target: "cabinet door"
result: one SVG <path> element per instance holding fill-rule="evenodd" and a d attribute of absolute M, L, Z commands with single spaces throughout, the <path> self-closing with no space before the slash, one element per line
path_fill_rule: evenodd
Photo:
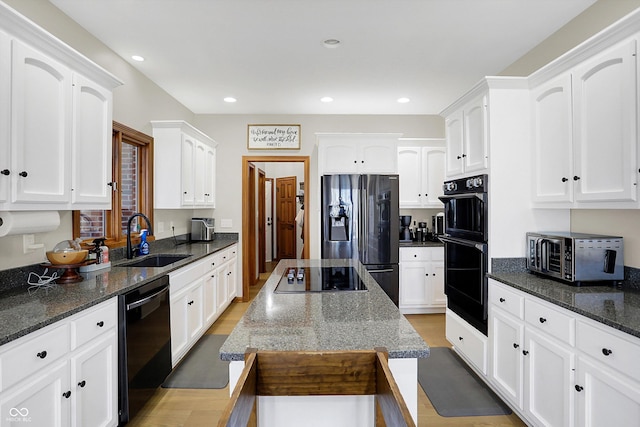
<path fill-rule="evenodd" d="M 2 425 L 19 426 L 25 425 L 55 427 L 66 427 L 70 425 L 71 399 L 75 390 L 70 389 L 69 363 L 65 361 L 27 379 L 23 382 L 0 395 L 0 412 L 2 416 Z"/>
<path fill-rule="evenodd" d="M 11 42 L 9 37 L 4 33 L 0 31 L 0 99 L 3 100 L 0 104 L 0 203 L 9 201 L 9 183 L 11 178 L 10 149 L 10 145 L 11 135 L 10 131 L 11 109 L 10 97 L 11 91 Z"/>
<path fill-rule="evenodd" d="M 231 301 L 236 295 L 236 271 L 237 261 L 232 259 L 228 266 L 228 278 L 226 284 L 227 299 L 227 303 Z"/>
<path fill-rule="evenodd" d="M 204 186 L 205 194 L 205 205 L 209 207 L 215 207 L 215 194 L 216 172 L 216 149 L 210 146 L 206 146 L 205 158 L 205 182 Z"/>
<path fill-rule="evenodd" d="M 197 142 L 195 147 L 194 168 L 194 204 L 198 206 L 204 206 L 206 199 L 205 193 L 206 167 L 206 162 L 207 158 L 206 156 L 207 146 L 201 142 Z"/>
<path fill-rule="evenodd" d="M 490 375 L 492 383 L 518 408 L 523 408 L 523 396 L 522 392 L 523 382 L 523 348 L 524 324 L 506 313 L 492 307 L 489 320 L 490 324 L 490 342 L 492 354 Z"/>
<path fill-rule="evenodd" d="M 576 201 L 596 201 L 600 200 L 631 201 L 636 200 L 636 163 L 637 123 L 636 40 L 632 39 L 620 43 L 578 66 L 573 74 L 575 155 Z"/>
<path fill-rule="evenodd" d="M 73 109 L 74 125 L 72 141 L 73 162 L 72 183 L 72 202 L 76 208 L 91 209 L 89 208 L 110 209 L 112 188 L 108 185 L 112 180 L 112 93 L 88 79 L 76 74 L 74 78 L 73 93 Z"/>
<path fill-rule="evenodd" d="M 443 195 L 443 184 L 445 177 L 445 149 L 440 147 L 422 147 L 422 161 L 421 159 L 422 168 L 421 178 L 422 182 L 422 203 L 423 207 L 434 207 L 442 209 L 444 204 L 437 198 Z"/>
<path fill-rule="evenodd" d="M 213 323 L 216 313 L 217 306 L 216 299 L 216 291 L 218 279 L 216 271 L 212 271 L 203 277 L 203 304 L 205 327 Z"/>
<path fill-rule="evenodd" d="M 539 333 L 532 328 L 527 328 L 525 332 L 525 341 L 524 348 L 527 353 L 525 357 L 525 412 L 534 420 L 536 425 L 559 426 L 574 426 L 574 393 L 571 388 L 574 383 L 574 355 L 568 346 L 561 345 L 544 334 Z"/>
<path fill-rule="evenodd" d="M 409 263 L 400 263 L 400 272 L 401 282 L 399 302 L 400 307 L 405 306 L 426 306 L 429 302 L 429 296 L 428 277 L 429 275 L 428 262 L 413 262 Z"/>
<path fill-rule="evenodd" d="M 398 147 L 398 154 L 399 190 L 399 205 L 401 208 L 410 207 L 418 207 L 421 205 L 422 191 L 422 152 L 420 147 Z"/>
<path fill-rule="evenodd" d="M 578 359 L 574 391 L 576 398 L 577 416 L 576 425 L 583 427 L 612 426 L 624 426 L 637 425 L 640 415 L 640 384 L 629 379 L 620 374 L 608 369 L 604 365 L 585 357 L 579 357 Z"/>
<path fill-rule="evenodd" d="M 217 279 L 216 290 L 216 311 L 217 315 L 220 315 L 224 309 L 227 299 L 227 291 L 229 275 L 228 264 L 225 264 L 216 270 Z"/>
<path fill-rule="evenodd" d="M 340 174 L 357 173 L 358 169 L 357 152 L 356 141 L 322 141 L 319 148 L 320 152 L 320 165 L 319 169 L 321 174 Z"/>
<path fill-rule="evenodd" d="M 397 163 L 397 147 L 394 141 L 386 139 L 381 141 L 362 141 L 358 143 L 358 173 L 384 174 L 395 174 L 398 172 Z"/>
<path fill-rule="evenodd" d="M 484 96 L 464 107 L 464 149 L 463 153 L 464 167 L 464 172 L 480 171 L 487 168 L 487 131 L 486 108 L 486 97 Z"/>
<path fill-rule="evenodd" d="M 172 363 L 175 366 L 186 349 L 189 342 L 189 336 L 187 318 L 188 320 L 187 304 L 189 295 L 188 291 L 184 291 L 175 296 L 172 295 L 170 301 L 171 338 L 172 358 Z"/>
<path fill-rule="evenodd" d="M 117 353 L 117 340 L 114 328 L 110 333 L 106 334 L 99 342 L 89 345 L 72 359 L 72 366 L 71 389 L 75 396 L 75 409 L 72 413 L 72 426 L 90 426 L 103 427 L 117 425 L 118 396 Z"/>
<path fill-rule="evenodd" d="M 11 171 L 14 176 L 12 195 L 12 202 L 24 202 L 50 204 L 68 203 L 70 199 L 70 173 L 69 154 L 71 134 L 72 96 L 71 71 L 21 42 L 13 40 L 11 111 L 13 115 L 11 133 L 11 144 L 13 160 Z"/>
<path fill-rule="evenodd" d="M 533 111 L 534 155 L 533 200 L 539 202 L 571 202 L 573 197 L 573 161 L 572 144 L 573 140 L 572 127 L 571 80 L 570 74 L 565 74 L 533 90 L 532 95 Z"/>
<path fill-rule="evenodd" d="M 444 288 L 444 262 L 432 262 L 430 265 L 431 276 L 429 278 L 429 305 L 432 307 L 445 307 L 446 305 L 447 299 Z"/>
<path fill-rule="evenodd" d="M 446 143 L 447 147 L 446 154 L 446 172 L 447 176 L 454 176 L 463 173 L 463 160 L 462 162 L 464 140 L 463 139 L 463 115 L 462 110 L 460 110 L 447 117 L 445 122 L 446 132 Z"/>
<path fill-rule="evenodd" d="M 191 342 L 198 337 L 204 326 L 204 293 L 202 283 L 200 280 L 199 284 L 194 287 L 189 293 L 187 301 L 187 318 L 189 341 Z"/>
<path fill-rule="evenodd" d="M 182 202 L 182 206 L 191 206 L 195 203 L 194 172 L 195 167 L 194 163 L 197 141 L 191 137 L 185 134 L 182 135 L 181 151 L 181 180 Z"/>

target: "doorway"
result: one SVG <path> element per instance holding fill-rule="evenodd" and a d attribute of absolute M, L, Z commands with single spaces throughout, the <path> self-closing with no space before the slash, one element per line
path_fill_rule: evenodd
<path fill-rule="evenodd" d="M 256 253 L 259 243 L 257 237 L 257 224 L 258 216 L 255 208 L 260 206 L 256 202 L 256 172 L 254 164 L 263 162 L 268 163 L 278 163 L 282 162 L 291 163 L 302 163 L 304 170 L 304 182 L 309 184 L 309 156 L 243 156 L 242 161 L 242 247 L 243 288 L 242 298 L 245 302 L 249 300 L 249 289 L 252 283 L 256 282 L 259 276 L 258 269 L 259 262 L 256 258 Z M 301 258 L 308 258 L 309 254 L 309 232 L 309 227 L 303 227 L 303 242 Z M 303 224 L 309 224 L 309 207 L 303 211 Z M 260 252 L 258 256 L 265 257 L 264 252 Z"/>
<path fill-rule="evenodd" d="M 296 233 L 296 222 L 295 222 L 297 211 L 296 200 L 296 190 L 297 184 L 295 176 L 291 177 L 276 178 L 276 216 L 277 222 L 276 226 L 277 242 L 277 259 L 297 258 Z"/>

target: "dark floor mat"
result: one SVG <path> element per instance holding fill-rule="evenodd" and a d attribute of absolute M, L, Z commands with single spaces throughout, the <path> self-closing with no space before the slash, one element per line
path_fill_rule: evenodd
<path fill-rule="evenodd" d="M 178 366 L 172 372 L 162 385 L 163 388 L 182 388 L 205 389 L 220 389 L 226 387 L 229 381 L 228 372 L 229 366 L 229 362 L 220 360 L 219 352 L 220 348 L 229 335 L 218 335 L 210 334 L 203 336 L 193 348 L 189 352 Z"/>

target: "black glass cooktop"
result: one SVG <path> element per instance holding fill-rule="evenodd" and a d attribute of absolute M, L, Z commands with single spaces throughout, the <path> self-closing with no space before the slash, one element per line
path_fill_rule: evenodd
<path fill-rule="evenodd" d="M 275 289 L 275 293 L 327 292 L 350 291 L 368 291 L 364 283 L 363 283 L 354 267 L 299 267 L 290 269 L 284 273 Z"/>

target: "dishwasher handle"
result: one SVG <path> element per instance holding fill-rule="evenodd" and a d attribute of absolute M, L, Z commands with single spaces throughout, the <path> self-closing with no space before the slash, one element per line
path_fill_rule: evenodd
<path fill-rule="evenodd" d="M 169 288 L 170 287 L 166 286 L 154 293 L 139 300 L 133 302 L 126 305 L 126 311 L 129 311 L 133 309 L 143 305 L 147 303 L 151 300 L 169 291 Z"/>

